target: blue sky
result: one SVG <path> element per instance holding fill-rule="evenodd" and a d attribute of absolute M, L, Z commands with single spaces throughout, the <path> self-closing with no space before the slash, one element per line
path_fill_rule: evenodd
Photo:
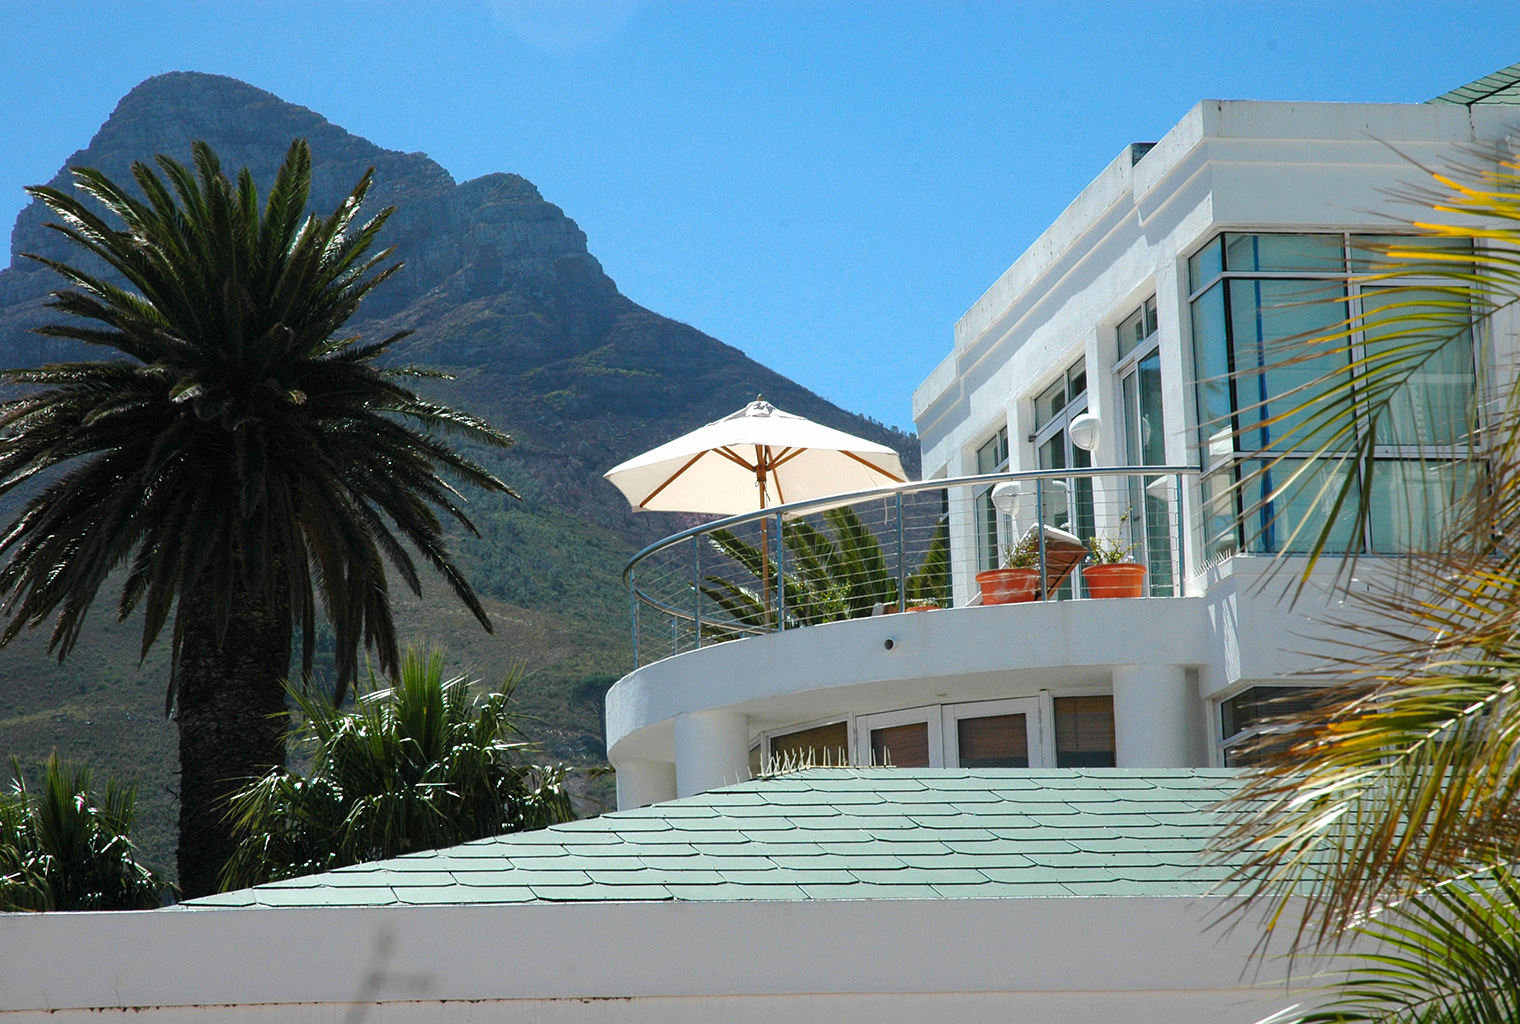
<path fill-rule="evenodd" d="M 591 0 L 459 2 L 34 3 L 6 0 L 0 15 L 0 222 L 9 227 L 23 202 L 22 185 L 47 180 L 138 80 L 162 71 L 191 69 L 232 75 L 281 95 L 389 148 L 429 153 L 460 181 L 496 170 L 522 173 L 581 225 L 608 272 L 636 302 L 699 327 L 847 407 L 908 427 L 910 391 L 950 350 L 953 322 L 1126 143 L 1158 138 L 1200 98 L 1416 102 L 1520 60 L 1512 3 L 1081 3 L 716 3 Z"/>

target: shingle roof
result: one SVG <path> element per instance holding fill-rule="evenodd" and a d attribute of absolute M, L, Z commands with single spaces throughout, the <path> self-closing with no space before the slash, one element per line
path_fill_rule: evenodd
<path fill-rule="evenodd" d="M 1431 99 L 1429 103 L 1449 103 L 1469 106 L 1478 103 L 1520 104 L 1520 64 L 1515 64 Z"/>
<path fill-rule="evenodd" d="M 1201 866 L 1197 856 L 1220 822 L 1210 807 L 1238 784 L 1239 772 L 1218 769 L 1122 770 L 814 769 L 731 786 L 699 796 L 523 833 L 380 861 L 192 901 L 188 908 L 472 904 L 686 900 L 713 901 L 1201 894 L 1222 876 L 1222 868 Z"/>

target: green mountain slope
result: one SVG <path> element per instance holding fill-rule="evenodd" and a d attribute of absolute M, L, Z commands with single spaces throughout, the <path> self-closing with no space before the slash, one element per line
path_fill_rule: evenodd
<path fill-rule="evenodd" d="M 584 766 L 602 761 L 601 692 L 631 665 L 621 567 L 640 545 L 696 521 L 688 517 L 635 514 L 601 475 L 610 465 L 727 413 L 761 393 L 782 408 L 899 448 L 911 469 L 918 464 L 914 438 L 847 412 L 702 332 L 653 313 L 623 296 L 589 251 L 580 228 L 519 175 L 493 174 L 459 184 L 426 155 L 386 151 L 306 110 L 234 79 L 175 72 L 150 79 L 128 93 L 88 146 L 67 160 L 126 180 L 131 162 L 162 152 L 187 160 L 191 141 L 205 138 L 232 169 L 247 165 L 265 186 L 293 137 L 307 137 L 315 154 L 313 208 L 329 210 L 369 166 L 377 168 L 375 204 L 399 207 L 383 237 L 406 267 L 366 305 L 353 330 L 367 337 L 410 329 L 396 359 L 446 369 L 458 379 L 436 385 L 437 396 L 494 422 L 518 439 L 512 451 L 478 453 L 520 492 L 523 500 L 468 494 L 481 537 L 453 541 L 497 626 L 487 636 L 435 581 L 426 581 L 425 600 L 403 602 L 403 630 L 447 647 L 453 660 L 491 681 L 522 661 L 530 672 L 520 691 L 533 734 L 551 756 Z M 42 637 L 30 636 L 0 654 L 0 751 L 36 764 L 54 747 L 140 784 L 144 843 L 157 864 L 169 863 L 176 737 L 162 714 L 166 657 L 157 650 L 140 669 L 136 662 L 138 623 L 114 624 L 108 602 L 101 602 L 87 637 L 65 666 L 47 660 Z M 40 304 L 58 279 L 15 254 L 29 252 L 74 260 L 35 203 L 21 212 L 12 235 L 13 266 L 0 272 L 0 365 L 27 365 L 88 354 L 28 333 L 48 315 Z M 606 798 L 608 783 L 591 782 L 591 794 Z"/>

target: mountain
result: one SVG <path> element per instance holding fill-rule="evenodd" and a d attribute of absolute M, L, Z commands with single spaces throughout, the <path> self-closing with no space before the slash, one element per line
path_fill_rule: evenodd
<path fill-rule="evenodd" d="M 898 448 L 911 471 L 919 462 L 915 438 L 839 408 L 707 334 L 641 307 L 621 294 L 590 251 L 580 227 L 521 176 L 500 172 L 460 183 L 427 155 L 386 150 L 305 109 L 233 78 L 178 71 L 148 79 L 125 96 L 86 148 L 71 155 L 50 184 L 68 187 L 67 166 L 95 167 L 118 181 L 129 180 L 131 163 L 163 153 L 187 162 L 193 140 L 209 142 L 230 174 L 246 165 L 264 190 L 293 138 L 307 138 L 314 157 L 312 208 L 328 213 L 370 166 L 376 169 L 371 208 L 397 207 L 382 237 L 405 267 L 365 303 L 351 329 L 367 338 L 410 329 L 394 358 L 446 370 L 456 379 L 436 385 L 436 396 L 505 428 L 518 442 L 508 452 L 475 452 L 519 491 L 523 500 L 468 494 L 481 537 L 455 536 L 454 545 L 497 622 L 495 636 L 483 634 L 436 581 L 426 581 L 423 602 L 407 601 L 400 616 L 405 634 L 446 646 L 455 664 L 493 681 L 521 663 L 528 673 L 518 692 L 533 719 L 529 732 L 553 757 L 584 766 L 601 761 L 601 693 L 630 663 L 621 567 L 638 547 L 695 519 L 634 513 L 600 474 L 633 454 L 732 411 L 761 392 L 779 407 Z M 63 667 L 46 660 L 41 637 L 28 637 L 0 653 L 0 751 L 35 765 L 52 747 L 138 782 L 147 853 L 162 864 L 172 846 L 174 736 L 162 716 L 163 664 L 156 655 L 140 668 L 130 654 L 138 623 L 116 624 L 104 599 L 80 648 Z M 60 279 L 19 253 L 79 261 L 79 253 L 46 227 L 47 211 L 35 202 L 19 214 L 11 239 L 12 265 L 0 273 L 0 366 L 31 365 L 90 353 L 29 332 L 49 315 L 41 303 Z M 608 794 L 604 780 L 589 785 L 592 796 Z"/>

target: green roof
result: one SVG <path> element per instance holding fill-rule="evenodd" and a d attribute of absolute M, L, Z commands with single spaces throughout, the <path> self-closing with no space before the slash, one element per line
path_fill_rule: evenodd
<path fill-rule="evenodd" d="M 1199 895 L 1224 876 L 1224 868 L 1200 866 L 1199 853 L 1220 825 L 1212 806 L 1238 784 L 1239 772 L 1216 769 L 1135 770 L 809 769 L 635 810 L 386 860 L 190 901 L 188 908 L 481 904 L 687 900 L 692 901 Z"/>
<path fill-rule="evenodd" d="M 1457 104 L 1470 106 L 1477 103 L 1520 104 L 1520 64 L 1515 64 L 1434 98 L 1427 102 Z"/>

